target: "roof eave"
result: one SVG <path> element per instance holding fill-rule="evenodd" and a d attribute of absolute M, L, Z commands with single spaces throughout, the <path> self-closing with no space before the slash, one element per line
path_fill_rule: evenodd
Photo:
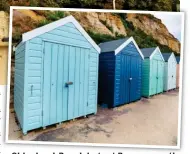
<path fill-rule="evenodd" d="M 92 45 L 98 52 L 99 54 L 101 50 L 100 48 L 88 34 L 78 22 L 72 15 L 67 17 L 66 17 L 62 19 L 56 21 L 46 25 L 33 30 L 29 32 L 23 34 L 22 37 L 22 42 L 25 42 L 33 38 L 45 33 L 54 29 L 60 26 L 62 26 L 70 22 L 74 24 L 76 27 L 84 36 Z"/>
<path fill-rule="evenodd" d="M 157 50 L 158 50 L 161 57 L 164 62 L 165 62 L 165 60 L 161 52 L 159 47 L 156 47 L 154 51 L 150 56 L 150 59 L 152 59 Z"/>
<path fill-rule="evenodd" d="M 175 56 L 173 52 L 172 52 L 170 56 L 171 59 L 172 55 L 175 60 L 176 64 L 178 63 Z"/>
<path fill-rule="evenodd" d="M 144 60 L 144 56 L 141 51 L 133 37 L 131 37 L 128 39 L 115 50 L 115 55 L 116 55 L 121 51 L 131 42 L 133 42 L 139 53 L 143 60 Z"/>

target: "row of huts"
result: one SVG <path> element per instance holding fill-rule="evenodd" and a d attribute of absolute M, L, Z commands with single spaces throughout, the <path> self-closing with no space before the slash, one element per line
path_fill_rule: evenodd
<path fill-rule="evenodd" d="M 78 22 L 71 16 L 65 18 L 23 34 L 21 43 L 16 47 L 15 56 L 14 108 L 19 122 L 25 135 L 27 131 L 43 127 L 84 116 L 97 113 L 97 102 L 103 103 L 108 105 L 108 107 L 113 107 L 139 100 L 142 96 L 147 97 L 172 89 L 176 89 L 176 67 L 177 63 L 174 54 L 161 54 L 159 47 L 153 48 L 139 49 L 133 37 L 102 43 L 98 46 L 90 37 Z"/>
<path fill-rule="evenodd" d="M 138 100 L 142 97 L 149 97 L 163 92 L 164 91 L 168 91 L 176 88 L 178 83 L 179 77 L 179 72 L 177 68 L 178 63 L 174 54 L 172 53 L 161 53 L 159 47 L 151 48 L 146 48 L 140 49 L 132 37 L 103 43 L 100 44 L 101 52 L 99 62 L 99 102 L 106 103 L 110 107 L 115 107 L 124 104 L 132 102 Z"/>

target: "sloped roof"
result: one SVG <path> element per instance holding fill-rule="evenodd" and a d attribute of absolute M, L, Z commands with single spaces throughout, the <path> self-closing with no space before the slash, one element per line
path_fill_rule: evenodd
<path fill-rule="evenodd" d="M 158 51 L 158 52 L 164 62 L 164 59 L 159 47 L 154 47 L 152 48 L 145 48 L 141 49 L 142 52 L 144 56 L 144 58 L 147 58 L 152 59 L 155 53 Z"/>
<path fill-rule="evenodd" d="M 75 26 L 92 45 L 100 54 L 100 49 L 99 47 L 88 34 L 78 22 L 73 16 L 69 16 L 67 17 L 66 17 L 62 19 L 56 21 L 46 25 L 39 28 L 37 28 L 29 32 L 23 34 L 22 37 L 22 42 L 25 42 L 31 39 L 47 32 L 52 30 L 56 28 L 64 25 L 68 23 L 73 23 Z"/>
<path fill-rule="evenodd" d="M 150 58 L 150 57 L 156 49 L 156 47 L 152 48 L 145 48 L 141 49 L 142 52 L 145 58 Z"/>
<path fill-rule="evenodd" d="M 180 63 L 180 56 L 176 56 L 177 65 L 178 64 Z"/>
<path fill-rule="evenodd" d="M 163 56 L 165 61 L 167 62 L 170 57 L 172 53 L 162 53 Z"/>
<path fill-rule="evenodd" d="M 99 44 L 100 49 L 101 47 L 101 52 L 110 52 L 114 51 L 125 42 L 130 38 L 125 38 L 123 39 L 115 40 L 102 43 Z"/>
<path fill-rule="evenodd" d="M 101 50 L 101 52 L 113 52 L 111 51 L 115 52 L 115 55 L 119 53 L 121 51 L 131 42 L 133 42 L 137 50 L 142 58 L 143 60 L 144 58 L 144 57 L 136 42 L 133 37 L 125 37 L 127 38 L 116 40 L 110 41 L 102 43 L 99 44 L 99 46 Z"/>

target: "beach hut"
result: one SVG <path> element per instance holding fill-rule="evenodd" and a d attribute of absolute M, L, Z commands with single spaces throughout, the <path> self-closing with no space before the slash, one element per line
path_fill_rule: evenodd
<path fill-rule="evenodd" d="M 8 43 L 6 42 L 0 42 L 0 85 L 7 85 L 7 73 L 8 57 Z"/>
<path fill-rule="evenodd" d="M 42 127 L 44 128 L 47 126 L 90 114 L 95 114 L 97 111 L 97 99 L 98 77 L 98 68 L 100 48 L 90 37 L 72 15 L 59 20 L 39 28 L 33 30 L 22 35 L 22 42 L 16 47 L 15 58 L 15 72 L 14 105 L 17 117 L 22 128 L 23 133 L 26 135 L 27 131 Z"/>
<path fill-rule="evenodd" d="M 166 91 L 171 90 L 176 88 L 176 68 L 177 62 L 174 54 L 172 53 L 162 53 L 163 56 L 165 61 L 164 70 L 164 91 Z"/>
<path fill-rule="evenodd" d="M 163 85 L 164 79 L 164 59 L 158 46 L 157 48 L 147 48 L 141 49 L 142 52 L 145 58 L 143 62 L 142 73 L 142 96 L 147 97 L 149 97 L 156 94 L 162 93 L 164 89 Z"/>
<path fill-rule="evenodd" d="M 100 103 L 105 105 L 110 108 L 118 106 L 138 100 L 141 98 L 141 84 L 142 62 L 144 58 L 144 57 L 141 52 L 133 37 L 129 37 L 131 38 L 126 38 L 102 43 L 98 46 L 102 49 L 101 50 L 99 65 L 99 89 L 98 100 Z"/>
<path fill-rule="evenodd" d="M 179 84 L 180 74 L 180 56 L 176 56 L 177 65 L 176 68 L 177 68 L 176 71 L 176 88 L 179 88 Z"/>

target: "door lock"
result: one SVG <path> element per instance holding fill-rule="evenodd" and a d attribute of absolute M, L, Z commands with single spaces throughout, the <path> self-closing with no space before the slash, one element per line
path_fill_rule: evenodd
<path fill-rule="evenodd" d="M 130 82 L 132 79 L 133 78 L 129 78 Z"/>

